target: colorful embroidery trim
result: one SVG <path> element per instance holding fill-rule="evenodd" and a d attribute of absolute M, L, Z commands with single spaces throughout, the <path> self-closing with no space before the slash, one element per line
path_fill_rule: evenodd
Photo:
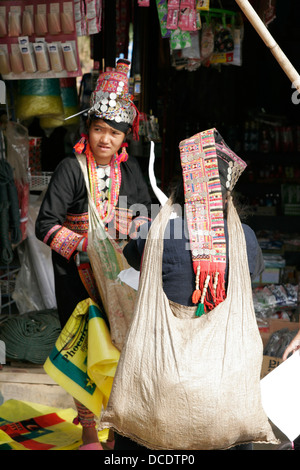
<path fill-rule="evenodd" d="M 223 203 L 214 135 L 214 129 L 199 133 L 180 143 L 180 151 L 185 197 L 185 209 L 189 233 L 193 266 L 196 277 L 196 288 L 192 300 L 196 304 L 200 303 L 200 315 L 206 311 L 210 310 L 225 299 L 225 284 L 226 250 L 223 211 Z"/>
<path fill-rule="evenodd" d="M 83 236 L 76 233 L 72 231 L 65 227 L 61 227 L 61 229 L 57 232 L 50 245 L 51 249 L 52 249 L 66 258 L 69 259 L 76 249 L 80 241 L 82 240 Z"/>

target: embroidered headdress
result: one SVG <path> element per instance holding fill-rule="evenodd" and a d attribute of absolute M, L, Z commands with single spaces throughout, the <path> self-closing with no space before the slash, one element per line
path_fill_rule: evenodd
<path fill-rule="evenodd" d="M 91 95 L 89 115 L 95 115 L 100 118 L 120 124 L 121 123 L 127 124 L 132 127 L 134 139 L 138 139 L 139 117 L 139 113 L 132 100 L 132 97 L 129 92 L 128 81 L 128 74 L 130 66 L 130 61 L 121 58 L 117 63 L 115 70 L 100 73 L 95 90 Z"/>
<path fill-rule="evenodd" d="M 225 241 L 222 188 L 232 191 L 240 175 L 246 167 L 246 163 L 233 152 L 226 144 L 216 129 L 211 129 L 199 133 L 181 142 L 179 144 L 185 197 L 185 206 L 193 266 L 196 277 L 196 285 L 192 300 L 198 307 L 196 315 L 199 316 L 212 309 L 225 299 L 226 242 Z"/>
<path fill-rule="evenodd" d="M 117 63 L 115 70 L 107 72 L 102 72 L 99 76 L 95 90 L 91 95 L 90 103 L 91 107 L 88 111 L 88 115 L 103 119 L 111 125 L 126 133 L 128 128 L 132 127 L 134 139 L 138 139 L 139 121 L 139 113 L 133 102 L 129 93 L 128 80 L 128 74 L 130 66 L 130 61 L 121 58 Z M 117 152 L 111 160 L 110 165 L 110 186 L 107 192 L 108 196 L 104 201 L 98 184 L 97 163 L 93 155 L 87 135 L 83 134 L 78 142 L 74 145 L 74 151 L 79 154 L 86 154 L 91 193 L 100 214 L 101 218 L 106 224 L 112 220 L 115 214 L 115 208 L 118 200 L 121 181 L 121 173 L 120 164 L 128 159 L 128 155 L 126 151 L 126 143 L 122 144 L 120 153 Z"/>

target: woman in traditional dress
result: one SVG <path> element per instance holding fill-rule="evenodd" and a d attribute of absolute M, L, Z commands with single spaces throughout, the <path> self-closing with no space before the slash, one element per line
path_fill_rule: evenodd
<path fill-rule="evenodd" d="M 125 137 L 133 131 L 133 138 L 138 140 L 139 113 L 131 99 L 128 89 L 128 74 L 130 62 L 119 59 L 115 71 L 100 73 L 96 88 L 91 97 L 91 107 L 88 113 L 88 135 L 83 136 L 74 147 L 75 153 L 86 155 L 87 166 L 91 193 L 101 218 L 110 234 L 115 238 L 127 238 L 137 231 L 138 226 L 149 220 L 151 199 L 137 160 L 127 155 Z M 36 237 L 51 247 L 54 272 L 57 307 L 62 328 L 79 302 L 89 297 L 97 302 L 101 302 L 90 265 L 86 263 L 88 221 L 88 197 L 84 176 L 77 159 L 74 155 L 65 158 L 59 163 L 52 177 L 43 200 L 36 223 Z M 83 449 L 100 448 L 94 415 L 82 405 L 76 402 L 79 420 L 83 427 Z"/>
<path fill-rule="evenodd" d="M 165 230 L 162 269 L 163 288 L 168 300 L 177 304 L 195 308 L 195 316 L 206 315 L 226 298 L 229 265 L 228 256 L 228 232 L 226 216 L 226 204 L 239 177 L 247 164 L 228 147 L 217 130 L 211 129 L 200 133 L 180 143 L 182 176 L 171 197 L 178 216 L 170 219 Z M 242 224 L 245 238 L 250 276 L 253 280 L 264 271 L 264 262 L 261 249 L 254 232 L 248 225 Z M 140 227 L 138 237 L 129 241 L 123 251 L 128 263 L 137 270 L 140 270 L 150 223 Z M 140 445 L 126 437 L 116 434 L 115 450 L 126 450 L 143 449 Z M 252 450 L 252 444 L 243 444 L 232 448 L 236 450 Z"/>

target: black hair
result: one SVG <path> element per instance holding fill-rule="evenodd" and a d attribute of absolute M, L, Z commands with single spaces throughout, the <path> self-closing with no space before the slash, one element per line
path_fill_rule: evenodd
<path fill-rule="evenodd" d="M 121 122 L 119 123 L 114 120 L 108 120 L 96 115 L 97 114 L 94 114 L 90 115 L 87 121 L 87 130 L 89 130 L 89 128 L 92 122 L 98 120 L 96 119 L 101 119 L 107 124 L 117 130 L 118 130 L 126 135 L 127 135 L 128 131 L 131 130 L 132 126 L 130 124 L 123 122 Z"/>

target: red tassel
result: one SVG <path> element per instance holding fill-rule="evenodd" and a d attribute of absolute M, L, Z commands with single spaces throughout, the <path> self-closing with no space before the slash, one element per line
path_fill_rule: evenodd
<path fill-rule="evenodd" d="M 139 126 L 140 114 L 136 106 L 135 106 L 133 102 L 132 105 L 136 111 L 136 116 L 133 122 L 132 128 L 133 134 L 133 139 L 137 141 L 139 140 Z"/>
<path fill-rule="evenodd" d="M 127 143 L 123 143 L 121 147 L 121 153 L 118 155 L 117 159 L 118 163 L 124 162 L 128 160 L 128 154 L 126 150 L 126 147 L 128 147 L 128 145 Z"/>
<path fill-rule="evenodd" d="M 75 152 L 81 154 L 84 148 L 84 144 L 80 142 L 76 143 L 78 144 L 75 144 L 74 148 Z"/>
<path fill-rule="evenodd" d="M 226 296 L 225 285 L 225 277 L 223 273 L 222 274 L 220 273 L 219 275 L 217 287 L 216 292 L 216 305 L 217 305 L 225 300 Z"/>
<path fill-rule="evenodd" d="M 198 289 L 194 290 L 194 291 L 192 295 L 192 301 L 194 304 L 198 304 L 201 297 L 201 291 Z"/>
<path fill-rule="evenodd" d="M 88 139 L 88 136 L 85 134 L 81 134 L 81 139 L 74 145 L 73 149 L 74 149 L 76 153 L 82 154 L 84 151 L 86 147 Z"/>

